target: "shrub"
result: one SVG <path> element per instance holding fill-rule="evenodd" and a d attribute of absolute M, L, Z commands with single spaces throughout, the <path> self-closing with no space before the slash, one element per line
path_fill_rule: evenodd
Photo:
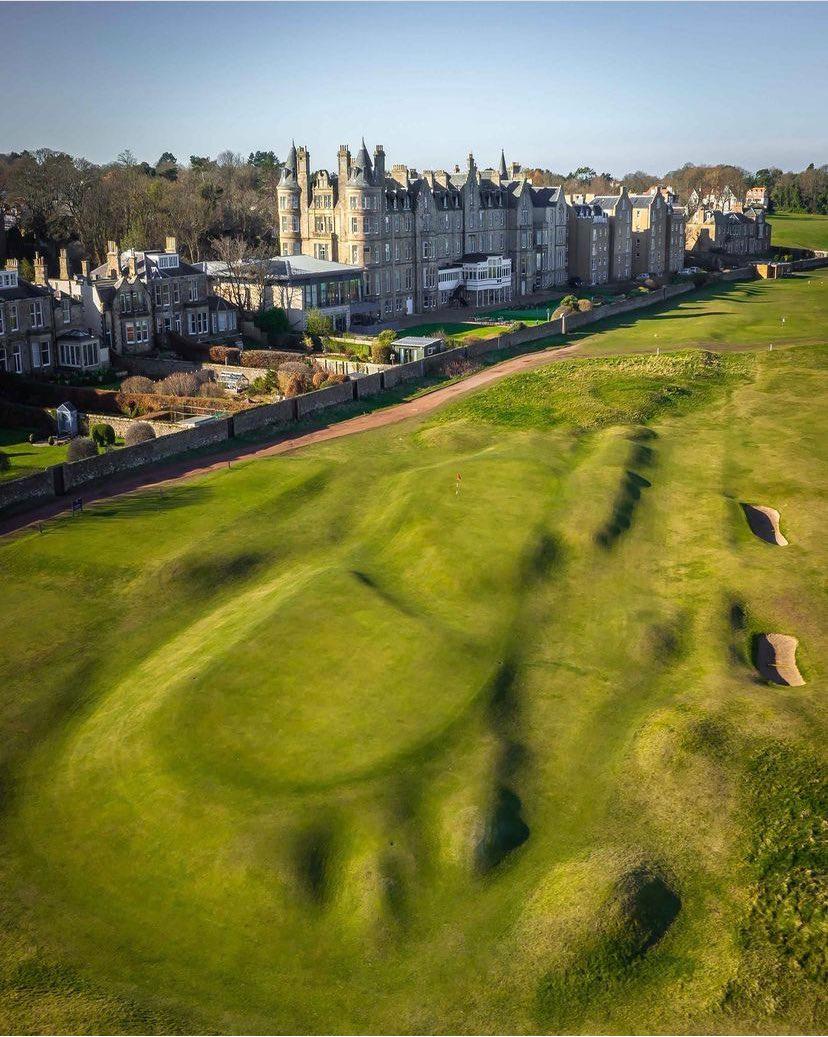
<path fill-rule="evenodd" d="M 692 281 L 696 289 L 703 287 L 704 285 L 708 283 L 709 277 L 708 272 L 700 271 L 702 272 L 697 272 L 692 275 Z"/>
<path fill-rule="evenodd" d="M 142 375 L 133 375 L 123 380 L 120 387 L 121 391 L 125 392 L 144 393 L 151 393 L 155 391 L 155 383 L 149 378 Z"/>
<path fill-rule="evenodd" d="M 329 374 L 324 384 L 327 386 L 343 384 L 349 380 L 348 376 L 342 373 L 334 372 Z"/>
<path fill-rule="evenodd" d="M 562 308 L 569 310 L 570 312 L 576 310 L 578 307 L 578 298 L 571 294 L 564 297 L 561 301 L 559 305 Z"/>
<path fill-rule="evenodd" d="M 11 466 L 10 460 L 8 456 L 4 451 L 0 451 L 0 471 L 4 472 L 9 470 Z"/>
<path fill-rule="evenodd" d="M 283 395 L 288 398 L 300 395 L 305 391 L 304 384 L 299 376 L 294 374 L 289 374 L 283 380 L 280 374 L 280 386 L 282 386 Z"/>
<path fill-rule="evenodd" d="M 579 299 L 577 303 L 577 307 L 579 312 L 588 312 L 592 310 L 593 306 L 592 302 L 588 299 Z"/>
<path fill-rule="evenodd" d="M 379 337 L 372 343 L 371 350 L 371 358 L 374 363 L 379 364 L 387 364 L 391 362 L 391 358 L 392 352 L 390 344 L 380 342 Z"/>
<path fill-rule="evenodd" d="M 124 441 L 126 446 L 131 446 L 150 441 L 156 438 L 156 433 L 150 424 L 146 422 L 137 422 L 128 428 L 124 436 Z"/>
<path fill-rule="evenodd" d="M 116 437 L 114 427 L 107 423 L 95 423 L 90 430 L 90 436 L 97 446 L 101 447 L 105 447 L 114 445 Z"/>
<path fill-rule="evenodd" d="M 320 339 L 331 334 L 333 330 L 333 323 L 331 318 L 317 309 L 311 309 L 307 311 L 305 331 L 307 335 L 314 339 Z"/>
<path fill-rule="evenodd" d="M 509 324 L 507 328 L 507 332 L 512 333 L 517 332 L 524 329 L 527 326 L 521 321 L 514 321 Z"/>
<path fill-rule="evenodd" d="M 245 350 L 241 353 L 241 365 L 248 367 L 270 368 L 276 370 L 282 363 L 297 360 L 299 356 L 295 353 L 267 350 Z"/>
<path fill-rule="evenodd" d="M 241 356 L 241 350 L 236 347 L 230 347 L 219 345 L 214 345 L 209 348 L 209 357 L 212 362 L 220 363 L 239 364 Z"/>
<path fill-rule="evenodd" d="M 304 349 L 308 352 L 315 352 L 317 349 L 317 343 L 313 336 L 307 334 L 303 336 L 302 342 Z"/>
<path fill-rule="evenodd" d="M 312 384 L 315 389 L 321 388 L 328 378 L 328 372 L 320 368 L 313 373 L 312 378 Z"/>
<path fill-rule="evenodd" d="M 85 437 L 76 437 L 70 441 L 67 450 L 67 461 L 72 462 L 97 456 L 98 452 L 98 447 L 93 439 Z"/>
<path fill-rule="evenodd" d="M 54 446 L 56 442 L 56 440 L 55 436 L 51 435 L 50 434 L 47 441 L 49 446 Z"/>
<path fill-rule="evenodd" d="M 274 336 L 283 336 L 292 332 L 292 327 L 284 309 L 279 307 L 275 307 L 256 314 L 253 319 L 254 325 L 268 336 L 268 342 Z"/>
<path fill-rule="evenodd" d="M 197 395 L 199 386 L 202 381 L 195 372 L 174 372 L 155 384 L 155 391 L 163 395 L 182 397 L 189 397 Z"/>
<path fill-rule="evenodd" d="M 28 437 L 27 436 L 29 444 L 34 444 L 36 440 L 36 436 L 35 433 L 30 433 Z"/>
<path fill-rule="evenodd" d="M 225 397 L 226 393 L 224 387 L 216 381 L 205 381 L 199 386 L 198 395 L 202 397 L 219 399 Z"/>

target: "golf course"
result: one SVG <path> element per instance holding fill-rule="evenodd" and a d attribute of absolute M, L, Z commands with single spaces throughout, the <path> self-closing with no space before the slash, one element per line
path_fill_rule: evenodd
<path fill-rule="evenodd" d="M 579 353 L 497 381 L 417 418 L 112 498 L 1 539 L 0 866 L 0 1031 L 14 1033 L 780 1033 L 825 1033 L 826 932 L 825 571 L 828 564 L 828 270 L 777 281 L 722 284 L 568 337 Z"/>

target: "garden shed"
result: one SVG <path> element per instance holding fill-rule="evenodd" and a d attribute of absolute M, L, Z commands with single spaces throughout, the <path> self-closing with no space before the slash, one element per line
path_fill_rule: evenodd
<path fill-rule="evenodd" d="M 58 435 L 61 437 L 73 437 L 78 435 L 78 410 L 72 402 L 68 401 L 58 406 L 56 410 L 56 416 Z"/>

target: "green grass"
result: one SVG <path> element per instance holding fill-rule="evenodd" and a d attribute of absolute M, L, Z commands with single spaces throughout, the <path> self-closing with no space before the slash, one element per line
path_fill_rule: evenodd
<path fill-rule="evenodd" d="M 138 492 L 2 542 L 0 760 L 4 792 L 0 817 L 0 1027 L 6 1032 L 819 1032 L 825 1028 L 820 895 L 826 637 L 821 589 L 826 559 L 826 346 L 806 345 L 791 350 L 574 360 L 493 386 L 430 418 L 223 470 L 156 492 Z M 796 634 L 805 687 L 787 689 L 758 682 L 749 657 L 752 635 L 764 629 Z M 776 506 L 790 547 L 772 548 L 749 533 L 739 501 Z"/>
<path fill-rule="evenodd" d="M 777 213 L 768 217 L 772 230 L 771 240 L 774 245 L 811 249 L 823 251 L 828 249 L 828 216 L 824 215 L 789 213 Z"/>
<path fill-rule="evenodd" d="M 443 322 L 418 325 L 398 332 L 398 337 L 419 336 L 428 337 L 442 331 L 447 335 L 462 340 L 474 338 L 491 338 L 505 333 L 508 327 L 504 324 L 481 325 L 453 322 Z"/>
<path fill-rule="evenodd" d="M 0 429 L 0 450 L 8 457 L 10 464 L 8 469 L 0 472 L 0 482 L 33 474 L 52 465 L 66 461 L 66 445 L 49 446 L 41 442 L 34 444 L 28 443 L 28 434 L 34 430 L 14 428 L 12 429 Z M 39 440 L 43 436 L 37 433 Z"/>

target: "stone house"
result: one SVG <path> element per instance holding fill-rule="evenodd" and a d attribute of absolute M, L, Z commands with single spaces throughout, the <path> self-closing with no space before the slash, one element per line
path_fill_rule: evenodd
<path fill-rule="evenodd" d="M 668 204 L 660 190 L 650 194 L 631 196 L 632 214 L 632 275 L 637 276 L 647 274 L 662 275 L 666 270 L 667 210 Z"/>
<path fill-rule="evenodd" d="M 687 251 L 700 252 L 714 251 L 733 256 L 757 256 L 765 254 L 770 249 L 771 227 L 762 209 L 749 209 L 744 212 L 724 212 L 699 208 L 687 222 L 685 243 Z"/>
<path fill-rule="evenodd" d="M 580 280 L 584 286 L 595 286 L 609 282 L 610 271 L 610 229 L 609 218 L 598 204 L 591 202 L 584 204 L 574 204 L 569 207 L 569 276 Z"/>
<path fill-rule="evenodd" d="M 632 204 L 625 186 L 618 195 L 604 196 L 588 196 L 588 202 L 599 206 L 608 219 L 609 229 L 609 251 L 610 259 L 608 280 L 612 282 L 621 282 L 629 280 L 632 275 Z"/>
<path fill-rule="evenodd" d="M 20 279 L 17 260 L 7 260 L 5 269 L 0 272 L 0 370 L 21 374 L 48 374 L 60 370 L 83 370 L 100 368 L 109 362 L 108 350 L 101 346 L 99 336 L 85 325 L 83 307 L 80 301 L 61 291 L 52 289 L 47 282 L 45 259 L 35 254 L 35 282 Z"/>

